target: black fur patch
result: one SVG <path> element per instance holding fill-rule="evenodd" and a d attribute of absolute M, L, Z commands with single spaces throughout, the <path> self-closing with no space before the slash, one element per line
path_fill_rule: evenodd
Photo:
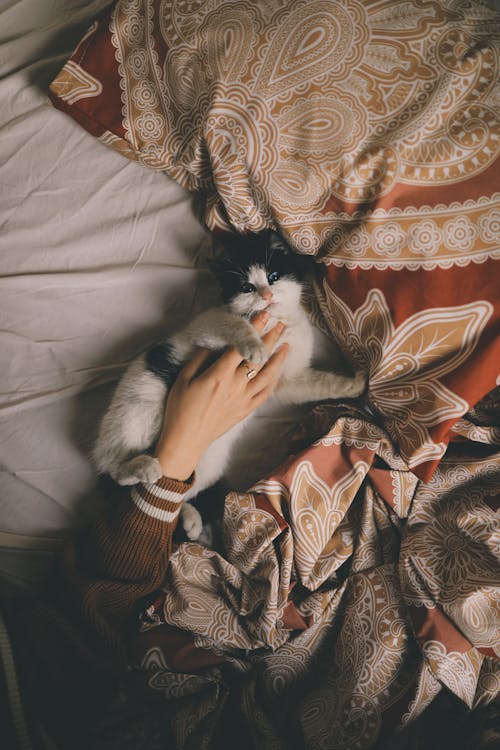
<path fill-rule="evenodd" d="M 145 358 L 146 367 L 165 382 L 168 388 L 172 385 L 182 367 L 182 363 L 178 362 L 173 355 L 173 347 L 167 342 L 162 342 L 153 346 L 146 351 Z"/>
<path fill-rule="evenodd" d="M 240 292 L 242 284 L 247 280 L 248 272 L 251 266 L 256 265 L 264 267 L 268 273 L 277 271 L 281 277 L 291 277 L 299 281 L 303 275 L 299 257 L 291 251 L 282 238 L 270 229 L 259 233 L 236 235 L 229 235 L 222 238 L 227 255 L 219 260 L 209 261 L 209 265 L 220 285 L 224 302 L 228 303 Z"/>

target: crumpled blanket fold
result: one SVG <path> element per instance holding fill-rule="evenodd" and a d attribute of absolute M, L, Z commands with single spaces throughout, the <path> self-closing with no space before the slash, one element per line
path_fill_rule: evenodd
<path fill-rule="evenodd" d="M 135 655 L 136 668 L 150 674 L 149 684 L 173 702 L 172 715 L 180 747 L 194 747 L 196 702 L 209 699 L 205 688 L 178 674 L 182 661 L 172 669 L 169 626 L 194 634 L 189 658 L 200 648 L 198 666 L 210 651 L 224 664 L 211 667 L 212 677 L 222 688 L 229 683 L 237 691 L 239 704 L 252 727 L 254 747 L 301 747 L 370 748 L 383 733 L 415 720 L 442 691 L 447 689 L 471 709 L 492 701 L 499 693 L 498 488 L 500 484 L 500 456 L 497 445 L 469 442 L 452 444 L 429 483 L 420 482 L 402 463 L 383 431 L 353 406 L 323 405 L 314 409 L 308 429 L 323 433 L 308 447 L 299 451 L 247 493 L 230 493 L 226 499 L 224 522 L 226 548 L 223 554 L 194 543 L 181 544 L 172 556 L 163 592 L 145 613 Z M 182 696 L 189 697 L 191 720 L 173 710 Z M 292 725 L 298 745 L 289 744 Z M 196 673 L 197 660 L 189 662 Z"/>

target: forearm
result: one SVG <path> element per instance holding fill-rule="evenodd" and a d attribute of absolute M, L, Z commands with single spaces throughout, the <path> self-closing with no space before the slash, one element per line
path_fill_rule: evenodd
<path fill-rule="evenodd" d="M 182 482 L 164 477 L 153 485 L 137 485 L 130 490 L 121 502 L 114 501 L 96 521 L 90 529 L 85 543 L 85 567 L 90 574 L 99 578 L 107 578 L 122 583 L 144 582 L 149 578 L 159 578 L 166 566 L 171 549 L 172 536 L 176 526 L 182 501 L 192 482 Z"/>
<path fill-rule="evenodd" d="M 89 626 L 109 643 L 120 660 L 124 660 L 126 656 L 119 631 L 129 619 L 140 600 L 152 593 L 162 585 L 172 546 L 172 538 L 184 496 L 191 484 L 164 478 L 154 485 L 136 485 L 122 501 L 110 503 L 86 533 L 76 543 L 66 546 L 62 568 L 67 590 Z"/>
<path fill-rule="evenodd" d="M 287 351 L 286 344 L 274 353 L 251 381 L 247 378 L 245 368 L 241 366 L 244 357 L 231 347 L 206 369 L 211 351 L 198 350 L 180 372 L 168 395 L 163 426 L 155 451 L 164 476 L 172 476 L 178 479 L 161 479 L 154 485 L 136 485 L 123 500 L 108 505 L 99 518 L 79 541 L 67 547 L 62 569 L 64 581 L 59 598 L 64 607 L 69 596 L 77 612 L 82 615 L 93 634 L 97 633 L 112 650 L 122 666 L 126 663 L 126 652 L 123 640 L 123 628 L 142 600 L 162 585 L 172 546 L 172 539 L 183 499 L 194 480 L 192 473 L 200 457 L 213 441 L 247 416 L 267 399 L 279 378 Z M 262 339 L 269 351 L 273 350 L 283 330 L 283 325 L 275 325 Z M 262 313 L 252 324 L 257 332 L 262 332 L 269 316 Z"/>

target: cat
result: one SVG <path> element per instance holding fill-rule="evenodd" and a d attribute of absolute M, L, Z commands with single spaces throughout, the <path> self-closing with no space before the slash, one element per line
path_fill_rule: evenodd
<path fill-rule="evenodd" d="M 94 461 L 100 473 L 107 473 L 121 485 L 131 485 L 141 482 L 154 483 L 163 475 L 157 459 L 147 453 L 155 444 L 161 429 L 167 393 L 182 366 L 192 355 L 198 346 L 218 351 L 233 345 L 248 362 L 262 365 L 269 355 L 260 337 L 249 322 L 253 315 L 265 309 L 269 314 L 266 332 L 280 320 L 286 327 L 278 345 L 289 341 L 291 347 L 273 396 L 286 403 L 298 404 L 342 397 L 359 397 L 366 387 L 366 376 L 360 370 L 351 377 L 311 368 L 313 345 L 313 327 L 302 304 L 303 284 L 299 268 L 301 261 L 288 247 L 282 238 L 271 229 L 255 234 L 233 236 L 225 241 L 226 256 L 209 264 L 218 281 L 224 304 L 201 313 L 184 328 L 140 355 L 131 363 L 118 385 L 110 405 L 103 418 L 93 454 Z M 194 484 L 185 497 L 187 501 L 220 479 L 229 463 L 232 448 L 251 415 L 213 442 L 198 463 Z M 182 523 L 188 539 L 197 539 L 202 531 L 202 521 L 197 509 L 188 502 L 184 502 L 181 509 Z"/>

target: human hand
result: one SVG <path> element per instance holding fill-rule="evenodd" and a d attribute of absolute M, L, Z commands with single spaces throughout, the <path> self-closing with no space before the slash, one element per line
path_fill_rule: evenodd
<path fill-rule="evenodd" d="M 168 395 L 162 431 L 156 447 L 155 455 L 160 463 L 164 476 L 184 480 L 192 474 L 200 458 L 213 441 L 247 416 L 268 399 L 277 383 L 289 348 L 289 344 L 283 344 L 269 359 L 258 371 L 257 375 L 250 381 L 247 377 L 248 368 L 240 354 L 233 348 L 227 349 L 208 369 L 203 369 L 213 352 L 206 349 L 199 349 L 180 372 Z M 284 330 L 283 324 L 279 323 L 261 338 L 268 349 L 272 351 Z M 266 312 L 255 317 L 251 324 L 260 334 L 263 330 L 269 317 Z"/>

